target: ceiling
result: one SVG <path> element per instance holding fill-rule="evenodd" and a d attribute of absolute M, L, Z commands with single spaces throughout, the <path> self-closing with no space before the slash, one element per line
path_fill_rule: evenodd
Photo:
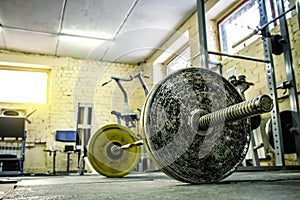
<path fill-rule="evenodd" d="M 174 33 L 183 22 L 196 12 L 197 6 L 197 0 L 1 0 L 0 9 L 0 49 L 60 56 L 65 56 L 79 58 L 92 59 L 112 62 L 135 63 L 143 62 L 160 47 L 163 42 Z"/>

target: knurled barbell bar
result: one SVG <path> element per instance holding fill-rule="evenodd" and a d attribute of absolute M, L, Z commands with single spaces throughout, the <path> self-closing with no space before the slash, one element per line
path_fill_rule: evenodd
<path fill-rule="evenodd" d="M 178 180 L 191 183 L 203 183 L 219 181 L 232 173 L 240 164 L 244 158 L 247 152 L 250 138 L 250 125 L 248 117 L 270 111 L 273 106 L 271 98 L 267 95 L 263 95 L 243 102 L 241 97 L 234 87 L 225 79 L 219 75 L 211 71 L 200 68 L 187 68 L 173 73 L 154 86 L 147 99 L 144 105 L 142 114 L 143 142 L 135 138 L 131 142 L 125 141 L 117 142 L 110 138 L 106 141 L 112 140 L 113 145 L 105 144 L 99 140 L 99 135 L 107 135 L 108 131 L 98 131 L 91 139 L 89 145 L 89 158 L 95 169 L 100 168 L 105 168 L 98 171 L 102 174 L 111 177 L 105 170 L 110 171 L 113 169 L 120 171 L 124 170 L 118 159 L 114 159 L 116 155 L 121 155 L 119 159 L 130 155 L 136 159 L 132 154 L 138 150 L 138 145 L 144 144 L 147 151 L 161 170 L 168 175 Z M 128 134 L 128 130 L 119 125 L 113 125 L 114 134 L 119 134 L 125 130 Z M 100 151 L 105 151 L 107 155 L 94 156 Z M 131 168 L 126 171 L 125 175 L 132 170 L 132 163 L 126 163 Z M 117 164 L 111 165 L 115 162 L 119 162 L 118 166 Z M 108 158 L 105 162 L 103 157 Z M 112 164 L 109 160 L 113 160 Z M 129 135 L 135 135 L 131 133 Z"/>
<path fill-rule="evenodd" d="M 201 111 L 195 112 L 191 118 L 191 124 L 195 130 L 198 130 L 200 134 L 200 132 L 206 130 L 211 126 L 217 125 L 221 123 L 225 123 L 232 122 L 253 116 L 254 116 L 268 112 L 272 110 L 273 106 L 272 100 L 269 96 L 265 95 L 261 95 L 254 98 L 231 106 L 214 112 L 213 113 L 205 114 L 201 117 Z M 131 148 L 135 146 L 139 146 L 143 144 L 143 140 L 139 140 L 133 143 L 120 146 L 115 145 L 115 151 L 125 150 Z M 206 112 L 202 111 L 202 114 Z"/>
<path fill-rule="evenodd" d="M 231 106 L 200 117 L 198 121 L 199 121 L 199 129 L 202 130 L 207 130 L 210 126 L 215 125 L 222 123 L 226 122 L 224 123 L 233 122 L 242 119 L 247 118 L 261 114 L 271 111 L 273 107 L 273 103 L 271 98 L 269 96 L 265 95 L 261 95 L 259 96 L 254 98 Z"/>

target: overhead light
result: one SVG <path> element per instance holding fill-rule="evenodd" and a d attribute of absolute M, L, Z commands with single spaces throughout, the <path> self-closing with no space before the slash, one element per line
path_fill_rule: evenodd
<path fill-rule="evenodd" d="M 74 38 L 83 38 L 99 40 L 108 41 L 113 41 L 114 37 L 113 35 L 105 33 L 97 33 L 99 34 L 85 32 L 83 31 L 64 31 L 61 33 L 55 33 L 40 31 L 26 29 L 13 27 L 7 26 L 3 26 L 1 23 L 0 25 L 0 33 L 3 28 L 12 30 L 23 31 L 29 32 L 36 33 L 48 34 L 61 37 L 73 37 L 75 41 L 76 39 Z M 71 40 L 73 40 L 72 38 Z"/>
<path fill-rule="evenodd" d="M 105 40 L 98 39 L 85 37 L 74 36 L 66 35 L 59 35 L 59 40 L 67 42 L 76 43 L 80 43 L 86 45 L 98 45 L 102 44 Z"/>
<path fill-rule="evenodd" d="M 96 32 L 98 33 L 93 32 L 89 32 L 76 30 L 77 31 L 68 30 L 64 30 L 59 34 L 61 35 L 65 35 L 77 37 L 92 38 L 102 40 L 112 40 L 114 37 L 114 35 L 108 33 L 102 32 Z"/>
<path fill-rule="evenodd" d="M 0 65 L 6 66 L 19 67 L 35 68 L 44 69 L 50 69 L 50 66 L 46 65 L 34 64 L 22 63 L 12 62 L 0 61 Z"/>

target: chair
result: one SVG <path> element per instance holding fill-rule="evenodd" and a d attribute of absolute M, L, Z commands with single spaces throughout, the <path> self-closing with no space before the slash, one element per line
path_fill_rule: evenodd
<path fill-rule="evenodd" d="M 56 153 L 57 151 L 67 155 L 67 172 L 69 172 L 70 160 L 70 154 L 76 153 L 78 154 L 81 152 L 76 147 L 79 142 L 79 138 L 77 132 L 78 131 L 70 130 L 58 130 L 55 132 L 54 141 L 53 150 L 51 150 L 53 153 L 53 174 L 56 174 Z M 59 149 L 57 149 L 57 142 L 70 143 L 74 143 L 72 144 L 65 144 L 64 148 L 63 150 Z"/>

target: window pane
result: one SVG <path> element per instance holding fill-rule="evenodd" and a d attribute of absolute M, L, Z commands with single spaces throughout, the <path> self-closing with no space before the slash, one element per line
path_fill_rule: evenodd
<path fill-rule="evenodd" d="M 225 52 L 233 52 L 232 44 L 233 45 L 234 44 L 248 35 L 259 25 L 260 18 L 256 1 L 251 0 L 239 9 L 233 13 L 219 24 L 220 34 L 222 47 L 222 51 Z"/>
<path fill-rule="evenodd" d="M 237 47 L 232 47 L 233 45 L 253 32 L 253 30 L 260 26 L 260 16 L 258 8 L 258 3 L 254 0 L 249 0 L 243 5 L 238 9 L 223 20 L 223 21 L 219 23 L 219 27 L 221 46 L 221 51 L 229 53 L 235 53 L 243 47 L 241 45 Z M 268 21 L 271 21 L 278 16 L 277 6 L 275 0 L 266 0 L 266 6 Z M 243 43 L 247 45 L 255 40 L 260 36 L 254 36 Z M 285 10 L 288 10 L 290 7 L 290 0 L 284 0 Z M 270 24 L 269 27 L 270 31 L 276 24 L 276 22 Z M 285 18 L 290 18 L 292 13 L 288 13 Z"/>
<path fill-rule="evenodd" d="M 0 102 L 28 103 L 47 103 L 47 91 L 48 73 L 46 72 L 22 71 L 20 70 L 0 70 Z"/>
<path fill-rule="evenodd" d="M 190 58 L 191 58 L 190 51 L 190 47 L 188 47 L 182 52 L 173 60 L 168 64 L 166 68 L 167 70 L 167 74 L 169 74 L 180 69 L 186 68 L 190 66 L 191 65 Z"/>

